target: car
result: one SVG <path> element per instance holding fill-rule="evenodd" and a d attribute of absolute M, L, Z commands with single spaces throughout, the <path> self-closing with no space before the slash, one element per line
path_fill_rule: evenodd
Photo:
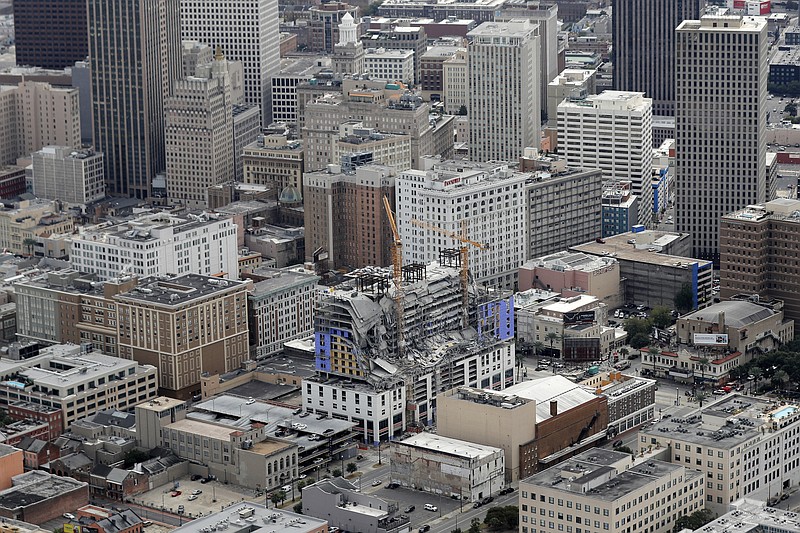
<path fill-rule="evenodd" d="M 148 520 L 144 520 L 146 521 L 142 522 L 142 525 L 146 527 L 152 525 L 152 521 Z"/>
<path fill-rule="evenodd" d="M 616 440 L 612 445 L 613 448 L 617 448 L 622 446 L 624 444 L 623 440 Z"/>
<path fill-rule="evenodd" d="M 540 365 L 535 368 L 535 371 L 547 371 L 548 369 L 546 366 Z"/>
<path fill-rule="evenodd" d="M 340 531 L 340 528 L 333 526 L 335 527 L 331 527 L 328 529 L 329 533 L 336 533 Z"/>
<path fill-rule="evenodd" d="M 202 490 L 196 489 L 191 492 L 191 495 L 197 495 L 202 494 Z"/>
<path fill-rule="evenodd" d="M 182 491 L 180 491 L 176 490 L 171 493 L 171 497 L 177 497 L 181 495 L 182 493 Z"/>
<path fill-rule="evenodd" d="M 204 478 L 200 479 L 200 483 L 203 484 L 209 483 L 210 479 L 206 477 L 207 478 Z"/>
<path fill-rule="evenodd" d="M 68 520 L 75 520 L 76 518 L 76 516 L 71 513 L 65 512 L 67 513 L 63 513 L 62 517 Z"/>
<path fill-rule="evenodd" d="M 438 511 L 438 507 L 434 505 L 427 503 L 423 505 L 425 510 L 434 512 Z"/>
<path fill-rule="evenodd" d="M 292 492 L 292 486 L 290 485 L 286 485 L 282 487 L 281 490 L 286 493 Z"/>
<path fill-rule="evenodd" d="M 360 455 L 357 455 L 356 459 L 359 460 L 359 461 L 364 459 L 363 455 L 359 454 Z"/>
<path fill-rule="evenodd" d="M 507 488 L 503 488 L 497 493 L 501 496 L 508 494 L 508 490 Z"/>
<path fill-rule="evenodd" d="M 513 487 L 509 487 L 505 490 L 507 490 L 507 494 L 510 494 L 514 492 L 515 490 L 515 488 Z"/>
<path fill-rule="evenodd" d="M 399 483 L 391 482 L 393 483 L 389 483 L 387 486 L 388 489 L 395 489 L 399 488 L 400 484 Z"/>
<path fill-rule="evenodd" d="M 188 497 L 188 501 L 193 501 L 197 499 L 199 497 L 196 495 L 191 495 Z"/>
<path fill-rule="evenodd" d="M 791 496 L 787 493 L 782 493 L 780 497 L 780 501 L 783 501 L 789 498 Z"/>
<path fill-rule="evenodd" d="M 715 395 L 724 395 L 728 393 L 725 390 L 721 389 L 717 389 L 713 391 L 714 396 Z"/>
<path fill-rule="evenodd" d="M 185 510 L 184 505 L 179 505 L 177 509 L 178 513 L 184 513 Z"/>
<path fill-rule="evenodd" d="M 418 533 L 427 533 L 431 529 L 430 525 L 425 524 L 425 525 L 420 526 L 418 530 Z"/>
<path fill-rule="evenodd" d="M 300 474 L 298 477 L 298 479 L 305 479 L 307 476 L 307 474 Z"/>
<path fill-rule="evenodd" d="M 480 501 L 476 501 L 473 505 L 473 508 L 478 508 L 482 505 Z"/>
<path fill-rule="evenodd" d="M 195 474 L 190 477 L 191 481 L 195 481 L 199 480 L 203 478 L 203 476 L 198 474 Z"/>
<path fill-rule="evenodd" d="M 408 505 L 404 510 L 405 513 L 410 513 L 414 511 L 415 510 L 415 506 L 413 505 Z"/>
<path fill-rule="evenodd" d="M 486 497 L 480 502 L 484 505 L 486 505 L 490 503 L 494 500 L 494 497 L 492 496 L 487 496 L 489 497 Z"/>
<path fill-rule="evenodd" d="M 373 487 L 382 485 L 383 481 L 379 479 L 375 479 L 372 483 L 372 485 Z"/>

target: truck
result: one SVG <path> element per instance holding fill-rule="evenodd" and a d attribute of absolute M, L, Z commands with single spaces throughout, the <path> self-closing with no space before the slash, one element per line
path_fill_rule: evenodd
<path fill-rule="evenodd" d="M 613 365 L 616 370 L 625 370 L 631 367 L 630 362 L 626 360 L 622 360 Z"/>
<path fill-rule="evenodd" d="M 594 366 L 590 366 L 587 370 L 588 377 L 589 376 L 594 376 L 598 374 L 600 370 L 599 366 L 595 365 Z"/>

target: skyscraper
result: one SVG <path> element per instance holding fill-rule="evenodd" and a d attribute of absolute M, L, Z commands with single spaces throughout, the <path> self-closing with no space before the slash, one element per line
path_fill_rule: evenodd
<path fill-rule="evenodd" d="M 229 61 L 241 61 L 244 65 L 244 81 L 245 103 L 260 106 L 262 116 L 262 125 L 268 125 L 272 120 L 270 97 L 271 78 L 280 72 L 280 50 L 278 0 L 181 0 L 181 35 L 184 40 L 196 40 L 222 50 Z"/>
<path fill-rule="evenodd" d="M 767 103 L 768 57 L 768 37 L 766 19 L 754 17 L 705 15 L 699 20 L 686 20 L 676 30 L 676 230 L 691 234 L 693 238 L 693 257 L 719 261 L 719 223 L 722 216 L 751 204 L 763 203 L 766 199 L 766 172 L 765 107 Z"/>
<path fill-rule="evenodd" d="M 617 181 L 631 181 L 631 191 L 639 200 L 635 224 L 649 224 L 653 218 L 652 167 L 652 99 L 644 98 L 642 93 L 615 91 L 605 91 L 599 95 L 590 95 L 583 99 L 566 99 L 557 108 L 558 138 L 560 151 L 566 159 L 568 165 L 580 168 L 601 170 L 605 179 Z"/>
<path fill-rule="evenodd" d="M 51 69 L 62 69 L 72 65 L 77 61 L 85 60 L 88 53 L 87 22 L 87 0 L 15 0 L 13 4 L 14 18 L 14 30 L 17 64 L 21 66 L 35 66 Z"/>
<path fill-rule="evenodd" d="M 469 32 L 468 36 L 472 41 L 468 48 L 468 68 L 470 140 L 469 145 L 470 159 L 476 162 L 495 160 L 514 162 L 522 155 L 525 147 L 539 147 L 541 130 L 539 77 L 541 77 L 538 27 L 526 19 L 516 19 L 508 22 L 486 22 Z"/>
<path fill-rule="evenodd" d="M 675 28 L 685 19 L 697 19 L 700 15 L 700 0 L 615 0 L 613 14 L 614 85 L 617 90 L 626 91 L 644 92 L 645 96 L 653 99 L 653 115 L 674 116 L 675 84 L 674 69 L 675 45 Z"/>
<path fill-rule="evenodd" d="M 208 188 L 219 183 L 234 180 L 233 112 L 228 64 L 219 50 L 213 62 L 196 66 L 194 75 L 176 81 L 173 95 L 166 100 L 165 107 L 166 130 L 165 135 L 166 149 L 167 195 L 169 199 L 194 209 L 208 209 L 207 194 Z"/>
<path fill-rule="evenodd" d="M 92 80 L 95 148 L 105 156 L 105 175 L 108 194 L 144 198 L 149 197 L 153 178 L 165 168 L 164 117 L 164 99 L 169 96 L 174 80 L 182 76 L 179 0 L 88 0 L 89 45 Z"/>

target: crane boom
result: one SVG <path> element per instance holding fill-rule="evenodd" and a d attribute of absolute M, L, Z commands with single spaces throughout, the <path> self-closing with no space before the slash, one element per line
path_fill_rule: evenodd
<path fill-rule="evenodd" d="M 393 283 L 395 287 L 395 294 L 394 298 L 396 315 L 397 338 L 398 342 L 397 347 L 398 356 L 402 358 L 405 346 L 404 335 L 404 296 L 402 288 L 402 241 L 397 227 L 396 220 L 389 201 L 388 197 L 384 195 L 383 200 L 384 207 L 393 236 L 392 249 Z"/>

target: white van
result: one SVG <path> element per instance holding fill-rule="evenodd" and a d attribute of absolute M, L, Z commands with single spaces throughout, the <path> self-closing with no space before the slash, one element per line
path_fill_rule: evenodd
<path fill-rule="evenodd" d="M 438 507 L 435 506 L 431 504 L 426 503 L 425 505 L 424 503 L 424 509 L 428 511 L 432 511 L 434 512 L 438 511 Z"/>
<path fill-rule="evenodd" d="M 287 493 L 291 493 L 292 489 L 292 486 L 290 485 L 286 485 L 281 488 L 281 490 Z"/>

